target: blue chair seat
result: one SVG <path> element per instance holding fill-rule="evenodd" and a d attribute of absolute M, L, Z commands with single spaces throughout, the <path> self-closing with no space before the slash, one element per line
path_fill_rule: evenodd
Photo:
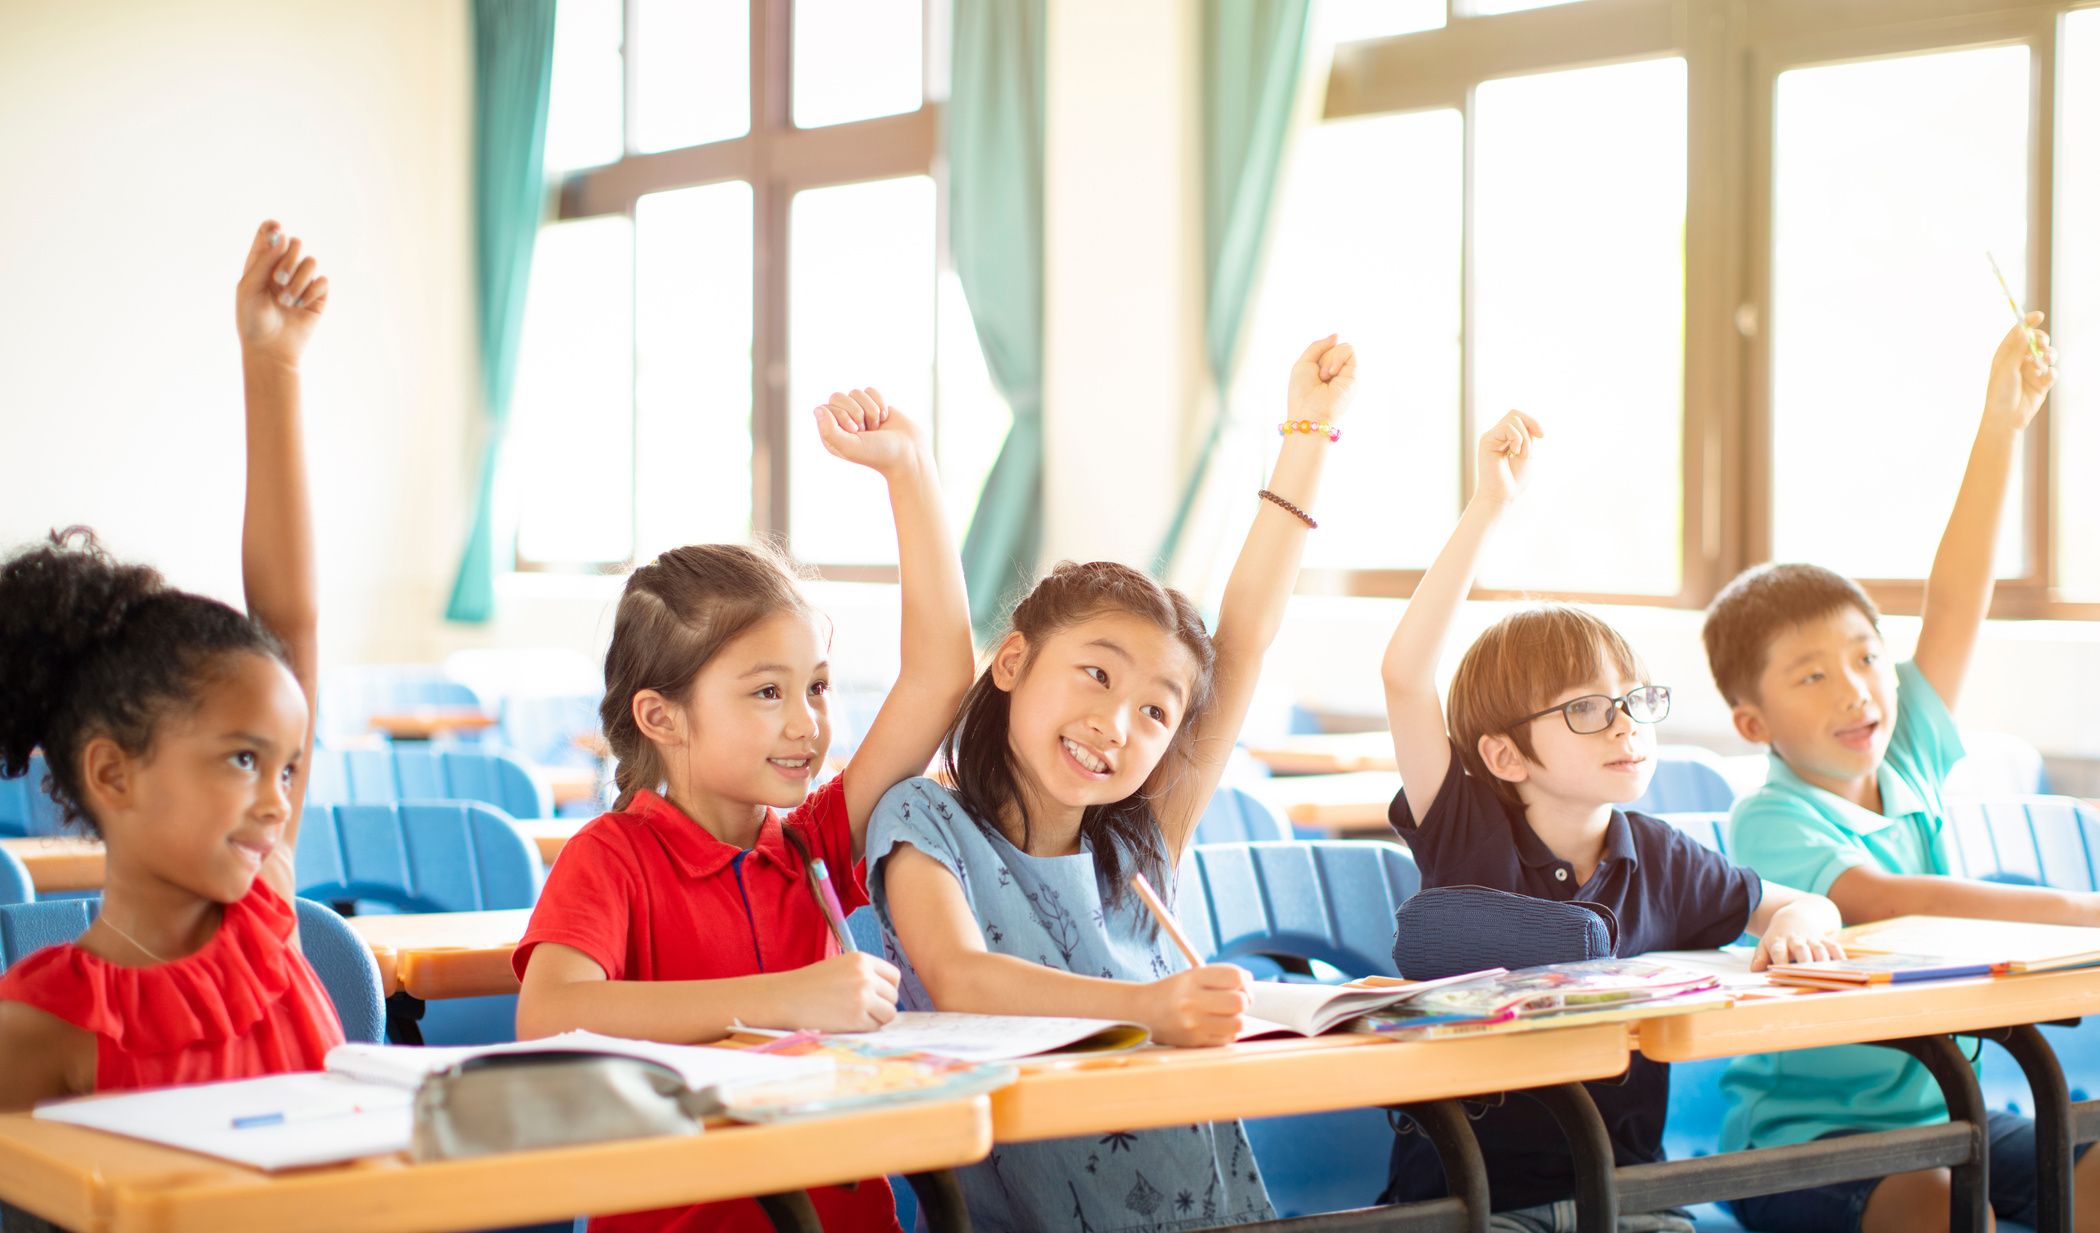
<path fill-rule="evenodd" d="M 490 803 L 516 819 L 553 816 L 551 793 L 521 761 L 501 751 L 439 748 L 426 743 L 403 743 L 382 748 L 314 749 L 305 802 L 310 806 L 381 804 L 419 800 L 463 800 Z"/>

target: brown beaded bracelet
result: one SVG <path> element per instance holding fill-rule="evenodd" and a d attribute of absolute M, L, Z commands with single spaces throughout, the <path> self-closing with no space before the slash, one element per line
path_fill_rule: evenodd
<path fill-rule="evenodd" d="M 1258 496 L 1276 505 L 1304 522 L 1309 529 L 1317 529 L 1319 524 L 1309 515 L 1292 502 L 1266 489 L 1258 490 Z"/>

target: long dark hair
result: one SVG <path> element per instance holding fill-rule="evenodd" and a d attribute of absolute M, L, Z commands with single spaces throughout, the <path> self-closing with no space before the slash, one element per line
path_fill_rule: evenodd
<path fill-rule="evenodd" d="M 1194 727 L 1210 703 L 1215 653 L 1199 612 L 1186 597 L 1141 572 L 1113 562 L 1072 563 L 1060 562 L 1013 609 L 1006 634 L 1019 633 L 1027 643 L 1024 673 L 1045 641 L 1060 631 L 1102 615 L 1124 613 L 1146 620 L 1181 643 L 1198 664 L 1187 709 L 1165 756 L 1137 792 L 1121 801 L 1086 808 L 1079 832 L 1090 843 L 1097 872 L 1112 906 L 1126 894 L 1126 863 L 1157 886 L 1171 890 L 1165 851 L 1152 805 L 1186 771 L 1192 750 Z M 1011 694 L 997 685 L 988 667 L 970 687 L 943 742 L 942 761 L 955 795 L 986 834 L 1000 834 L 998 823 L 1010 808 L 1022 821 L 1021 847 L 1025 850 L 1031 825 L 1009 736 Z"/>
<path fill-rule="evenodd" d="M 104 550 L 90 529 L 77 526 L 51 533 L 47 540 L 0 563 L 0 779 L 25 775 L 33 752 L 41 746 L 49 769 L 45 785 L 69 823 L 99 834 L 95 820 L 86 808 L 79 754 L 94 736 L 107 736 L 133 757 L 149 754 L 160 722 L 197 706 L 202 689 L 235 653 L 258 653 L 288 664 L 282 644 L 259 623 L 222 602 L 171 588 L 151 567 L 117 562 Z"/>
<path fill-rule="evenodd" d="M 637 692 L 650 688 L 676 704 L 683 704 L 699 671 L 735 638 L 778 612 L 815 614 L 798 588 L 796 571 L 784 555 L 768 546 L 706 544 L 674 548 L 631 573 L 620 600 L 605 663 L 606 692 L 599 708 L 605 739 L 616 759 L 617 810 L 625 810 L 639 790 L 656 788 L 666 778 L 663 760 L 655 745 L 641 732 L 633 716 L 632 701 Z"/>

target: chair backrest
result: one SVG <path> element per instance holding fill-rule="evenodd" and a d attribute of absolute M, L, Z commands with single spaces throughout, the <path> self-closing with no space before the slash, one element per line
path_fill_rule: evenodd
<path fill-rule="evenodd" d="M 27 772 L 19 778 L 0 780 L 0 837 L 28 837 L 58 834 L 62 816 L 58 807 L 44 791 L 42 785 L 48 769 L 41 753 L 31 755 Z"/>
<path fill-rule="evenodd" d="M 301 896 L 296 902 L 300 949 L 321 981 L 333 1003 L 347 1041 L 382 1044 L 385 1039 L 385 1005 L 379 968 L 370 948 L 333 908 Z"/>
<path fill-rule="evenodd" d="M 42 948 L 71 942 L 85 932 L 99 906 L 99 899 L 72 898 L 0 905 L 0 971 Z"/>
<path fill-rule="evenodd" d="M 493 805 L 515 818 L 536 818 L 552 816 L 551 794 L 517 758 L 503 752 L 468 749 L 445 749 L 418 742 L 382 748 L 315 749 L 305 800 L 311 805 L 380 804 L 409 800 L 448 800 L 477 801 Z"/>
<path fill-rule="evenodd" d="M 1705 847 L 1723 856 L 1728 854 L 1727 833 L 1728 811 L 1700 811 L 1665 813 L 1657 816 Z"/>
<path fill-rule="evenodd" d="M 20 859 L 10 852 L 0 848 L 0 905 L 36 902 L 36 897 L 33 880 L 27 868 Z"/>
<path fill-rule="evenodd" d="M 1399 975 L 1391 957 L 1396 909 L 1420 888 L 1420 874 L 1412 858 L 1401 845 L 1375 841 L 1284 841 L 1193 846 L 1180 874 L 1177 914 L 1199 953 L 1208 961 L 1258 954 L 1279 955 L 1328 963 L 1350 975 Z"/>
<path fill-rule="evenodd" d="M 295 856 L 298 894 L 320 901 L 372 899 L 410 913 L 526 908 L 535 903 L 545 875 L 536 847 L 501 810 L 478 802 L 434 801 L 309 807 L 303 815 Z"/>
<path fill-rule="evenodd" d="M 1667 813 L 1726 811 L 1733 805 L 1737 794 L 1719 768 L 1720 758 L 1702 747 L 1681 745 L 1658 745 L 1656 749 L 1654 774 L 1649 787 L 1642 797 L 1624 807 L 1629 810 L 1656 815 Z"/>
<path fill-rule="evenodd" d="M 2008 796 L 2046 794 L 2051 790 L 2044 760 L 2039 750 L 2025 739 L 2011 733 L 1962 731 L 1960 736 L 1967 754 L 1948 771 L 1943 787 L 1943 795 L 2003 797 Z"/>
<path fill-rule="evenodd" d="M 1948 858 L 1951 872 L 1959 876 L 2085 892 L 2100 890 L 2100 811 L 2073 797 L 2020 795 L 1991 798 L 1952 798 L 1948 802 Z"/>
<path fill-rule="evenodd" d="M 412 712 L 423 707 L 481 707 L 483 702 L 473 689 L 449 677 L 440 666 L 413 665 L 361 665 L 333 670 L 324 676 L 319 693 L 319 712 L 316 730 L 323 740 L 363 736 L 370 731 L 370 720 L 377 715 Z"/>
<path fill-rule="evenodd" d="M 1292 840 L 1293 833 L 1289 825 L 1265 804 L 1244 790 L 1221 786 L 1215 792 L 1197 824 L 1194 842 L 1201 845 Z"/>

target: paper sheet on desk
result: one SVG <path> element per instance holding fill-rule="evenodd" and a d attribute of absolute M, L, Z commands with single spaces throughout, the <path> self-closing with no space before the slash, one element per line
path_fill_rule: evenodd
<path fill-rule="evenodd" d="M 1752 972 L 1750 968 L 1754 947 L 1731 947 L 1717 950 L 1691 951 L 1658 951 L 1645 953 L 1639 957 L 1718 977 L 1721 988 L 1732 992 L 1757 991 L 1776 994 L 1789 991 L 1773 985 L 1764 972 Z"/>
<path fill-rule="evenodd" d="M 1149 1032 L 1137 1023 L 1096 1019 L 925 1012 L 903 1012 L 877 1032 L 848 1034 L 846 1038 L 886 1048 L 975 1062 L 1010 1061 L 1052 1052 L 1073 1051 L 1104 1053 L 1138 1048 L 1149 1040 Z"/>
<path fill-rule="evenodd" d="M 218 1083 L 191 1085 L 47 1105 L 35 1110 L 34 1117 L 82 1126 L 196 1152 L 265 1170 L 323 1164 L 407 1150 L 411 1145 L 414 1095 L 411 1089 L 367 1082 L 322 1072 L 300 1072 Z M 236 1120 L 269 1119 L 261 1124 L 237 1129 Z"/>
<path fill-rule="evenodd" d="M 688 1087 L 696 1091 L 710 1087 L 727 1088 L 753 1084 L 786 1082 L 827 1074 L 835 1069 L 835 1060 L 824 1057 L 789 1057 L 724 1048 L 676 1045 L 611 1037 L 585 1031 L 573 1031 L 545 1038 L 483 1046 L 419 1047 L 351 1043 L 331 1049 L 325 1062 L 329 1071 L 413 1090 L 428 1075 L 477 1057 L 543 1052 L 609 1053 L 657 1063 L 677 1072 Z"/>

